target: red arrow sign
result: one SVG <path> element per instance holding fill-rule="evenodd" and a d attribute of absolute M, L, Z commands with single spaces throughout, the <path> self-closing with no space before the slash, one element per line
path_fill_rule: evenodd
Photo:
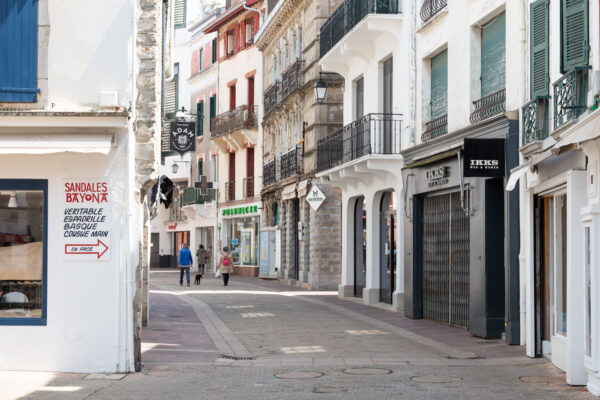
<path fill-rule="evenodd" d="M 102 241 L 98 239 L 96 244 L 65 244 L 65 254 L 84 255 L 97 255 L 98 260 L 105 254 L 109 247 L 102 242 Z"/>

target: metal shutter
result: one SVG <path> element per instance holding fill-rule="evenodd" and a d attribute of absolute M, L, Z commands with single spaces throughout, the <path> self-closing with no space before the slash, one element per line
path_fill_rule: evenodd
<path fill-rule="evenodd" d="M 481 98 L 485 97 L 500 90 L 505 88 L 505 26 L 505 13 L 502 13 L 483 26 L 481 32 Z"/>
<path fill-rule="evenodd" d="M 549 0 L 538 0 L 530 5 L 530 87 L 531 97 L 532 99 L 538 96 L 547 96 L 549 91 Z"/>
<path fill-rule="evenodd" d="M 173 13 L 174 11 L 174 22 L 175 28 L 180 28 L 185 27 L 186 21 L 186 0 L 175 0 Z"/>
<path fill-rule="evenodd" d="M 575 65 L 587 65 L 589 56 L 588 33 L 588 0 L 562 0 L 562 13 L 561 20 L 562 42 L 562 65 L 565 71 Z"/>
<path fill-rule="evenodd" d="M 445 50 L 431 59 L 431 120 L 447 114 L 448 69 L 448 54 L 447 50 Z"/>

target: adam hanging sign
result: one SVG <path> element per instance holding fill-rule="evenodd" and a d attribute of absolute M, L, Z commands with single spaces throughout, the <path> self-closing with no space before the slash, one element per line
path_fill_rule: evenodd
<path fill-rule="evenodd" d="M 195 134 L 195 123 L 191 122 L 173 121 L 170 126 L 170 150 L 180 153 L 183 156 L 187 152 L 195 152 L 196 143 Z"/>
<path fill-rule="evenodd" d="M 464 139 L 464 177 L 501 177 L 505 175 L 505 139 Z"/>
<path fill-rule="evenodd" d="M 62 249 L 64 259 L 76 261 L 88 260 L 93 261 L 108 261 L 110 257 L 111 235 L 109 212 L 111 208 L 111 196 L 109 183 L 104 179 L 83 179 L 68 179 L 64 181 L 63 192 L 62 228 L 61 235 L 63 244 Z"/>

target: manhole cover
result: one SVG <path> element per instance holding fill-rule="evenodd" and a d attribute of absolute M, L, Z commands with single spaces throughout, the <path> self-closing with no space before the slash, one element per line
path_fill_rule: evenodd
<path fill-rule="evenodd" d="M 354 375 L 374 375 L 391 374 L 392 370 L 387 369 L 383 368 L 349 368 L 342 371 L 345 372 L 343 373 Z"/>
<path fill-rule="evenodd" d="M 425 375 L 421 376 L 415 376 L 410 379 L 417 382 L 428 383 L 449 383 L 461 381 L 464 378 L 456 376 L 434 375 Z"/>
<path fill-rule="evenodd" d="M 276 374 L 273 376 L 279 379 L 312 379 L 321 377 L 325 374 L 319 372 L 311 371 L 294 371 L 290 372 L 284 372 Z"/>

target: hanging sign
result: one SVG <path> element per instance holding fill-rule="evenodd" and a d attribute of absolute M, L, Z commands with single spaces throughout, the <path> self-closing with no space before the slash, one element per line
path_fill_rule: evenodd
<path fill-rule="evenodd" d="M 195 134 L 195 122 L 173 121 L 170 126 L 170 150 L 177 152 L 182 156 L 188 152 L 195 152 L 196 143 Z"/>
<path fill-rule="evenodd" d="M 505 175 L 505 139 L 464 139 L 464 177 L 501 177 Z"/>
<path fill-rule="evenodd" d="M 65 179 L 63 190 L 62 229 L 61 234 L 64 252 L 63 256 L 65 260 L 80 261 L 110 261 L 111 235 L 110 221 L 111 199 L 110 186 L 106 179 Z"/>
<path fill-rule="evenodd" d="M 326 197 L 320 189 L 315 185 L 311 189 L 306 197 L 306 200 L 314 211 L 317 211 L 325 200 L 326 200 Z"/>

